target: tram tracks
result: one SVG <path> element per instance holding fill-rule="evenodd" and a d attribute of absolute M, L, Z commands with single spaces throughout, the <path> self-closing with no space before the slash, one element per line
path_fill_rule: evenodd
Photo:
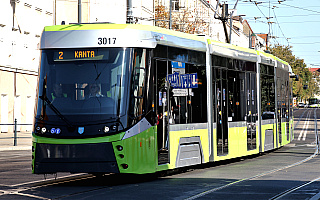
<path fill-rule="evenodd" d="M 319 138 L 317 126 L 318 121 L 316 120 L 318 119 L 317 114 L 317 109 L 314 109 L 314 113 L 315 131 L 315 141 L 313 142 L 316 146 L 315 151 L 312 155 L 302 160 L 289 165 L 278 168 L 246 178 L 232 182 L 222 186 L 210 189 L 192 196 L 184 199 L 187 200 L 191 200 L 203 197 L 211 193 L 213 193 L 236 185 L 241 183 L 259 178 L 265 176 L 281 171 L 298 166 L 318 156 L 319 152 Z M 281 198 L 292 193 L 309 185 L 315 182 L 320 180 L 320 176 L 310 181 L 308 181 L 302 184 L 291 188 L 270 198 L 270 200 L 276 200 Z M 306 136 L 306 132 L 308 128 L 309 124 L 309 119 L 311 115 L 312 111 L 313 110 L 307 109 L 302 114 L 299 119 L 297 123 L 294 127 L 296 128 L 307 111 L 307 119 L 306 119 L 302 129 L 297 140 L 301 140 L 305 141 Z"/>
<path fill-rule="evenodd" d="M 96 176 L 94 176 L 90 174 L 72 174 L 74 175 L 63 176 L 63 177 L 47 179 L 38 181 L 35 181 L 23 183 L 12 185 L 6 185 L 6 189 L 4 189 L 0 190 L 0 196 L 3 195 L 10 195 L 23 196 L 28 197 L 34 199 L 39 199 L 48 200 L 52 198 L 48 198 L 37 195 L 29 194 L 28 195 L 27 191 L 35 190 L 46 187 L 65 183 L 78 181 L 86 179 L 94 178 Z"/>
<path fill-rule="evenodd" d="M 112 188 L 119 185 L 125 190 L 129 188 L 136 187 L 136 184 L 141 182 L 142 183 L 151 179 L 146 176 L 142 175 L 138 175 L 116 174 L 111 173 L 109 174 L 104 174 L 100 176 L 89 174 L 76 174 L 68 176 L 61 177 L 56 179 L 54 178 L 46 180 L 30 182 L 7 186 L 6 185 L 7 189 L 0 189 L 0 200 L 2 195 L 11 195 L 28 197 L 34 199 L 50 200 L 54 199 L 75 198 L 89 193 L 101 191 Z M 46 187 L 50 188 L 51 187 L 64 188 L 70 186 L 84 186 L 94 186 L 78 190 L 71 190 L 68 192 L 62 193 L 58 195 L 53 194 L 49 194 L 43 193 L 43 197 L 39 192 L 34 191 L 43 191 L 47 190 Z M 152 175 L 152 180 L 154 177 Z"/>

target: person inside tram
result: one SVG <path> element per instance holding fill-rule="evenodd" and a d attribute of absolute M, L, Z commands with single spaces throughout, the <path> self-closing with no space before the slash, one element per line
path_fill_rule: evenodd
<path fill-rule="evenodd" d="M 101 94 L 101 92 L 100 85 L 93 83 L 94 84 L 89 84 L 89 94 L 88 98 L 99 97 L 103 97 L 105 96 Z"/>
<path fill-rule="evenodd" d="M 67 96 L 67 94 L 63 93 L 62 86 L 62 84 L 58 84 L 56 82 L 53 86 L 53 93 L 51 93 L 52 99 L 53 102 L 56 98 L 66 98 Z"/>

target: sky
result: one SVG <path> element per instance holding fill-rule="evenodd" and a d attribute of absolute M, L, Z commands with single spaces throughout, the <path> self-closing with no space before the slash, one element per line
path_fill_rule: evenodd
<path fill-rule="evenodd" d="M 320 68 L 320 0 L 239 0 L 236 7 L 237 11 L 237 15 L 246 15 L 242 17 L 248 21 L 254 33 L 269 33 L 273 37 L 271 40 L 271 44 L 278 44 L 288 46 L 292 46 L 291 50 L 296 57 L 304 60 L 308 67 L 315 67 Z M 220 0 L 220 3 L 225 2 L 229 4 L 229 9 L 234 8 L 235 4 L 238 0 L 228 0 L 224 1 Z"/>

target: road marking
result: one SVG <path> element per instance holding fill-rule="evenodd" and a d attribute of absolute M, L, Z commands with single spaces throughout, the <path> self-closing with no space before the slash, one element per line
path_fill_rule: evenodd
<path fill-rule="evenodd" d="M 314 182 L 319 181 L 320 179 L 320 177 L 317 178 L 308 182 L 297 187 L 292 188 L 277 195 L 269 199 L 270 200 L 277 200 L 295 191 L 300 189 L 313 183 Z M 313 199 L 315 197 L 314 195 Z"/>
<path fill-rule="evenodd" d="M 307 140 L 306 139 L 307 132 L 310 120 L 309 119 L 306 127 L 306 128 L 304 132 L 303 141 Z"/>
<path fill-rule="evenodd" d="M 309 121 L 310 120 L 306 120 L 304 123 L 303 127 L 299 135 L 297 140 L 300 141 L 302 136 L 305 135 L 304 139 L 304 141 L 307 133 L 306 131 L 309 125 Z M 309 112 L 308 113 L 306 119 L 308 119 L 310 116 L 311 111 Z"/>

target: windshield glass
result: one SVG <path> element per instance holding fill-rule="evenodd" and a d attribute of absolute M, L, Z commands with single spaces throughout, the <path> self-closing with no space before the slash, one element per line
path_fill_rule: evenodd
<path fill-rule="evenodd" d="M 37 118 L 42 120 L 51 121 L 65 120 L 66 124 L 73 124 L 86 122 L 88 123 L 93 122 L 98 123 L 99 120 L 108 120 L 119 117 L 125 114 L 126 101 L 127 97 L 126 93 L 129 79 L 129 71 L 130 49 L 120 48 L 98 48 L 94 49 L 69 49 L 47 50 L 42 51 L 40 75 L 38 95 L 38 101 Z"/>

